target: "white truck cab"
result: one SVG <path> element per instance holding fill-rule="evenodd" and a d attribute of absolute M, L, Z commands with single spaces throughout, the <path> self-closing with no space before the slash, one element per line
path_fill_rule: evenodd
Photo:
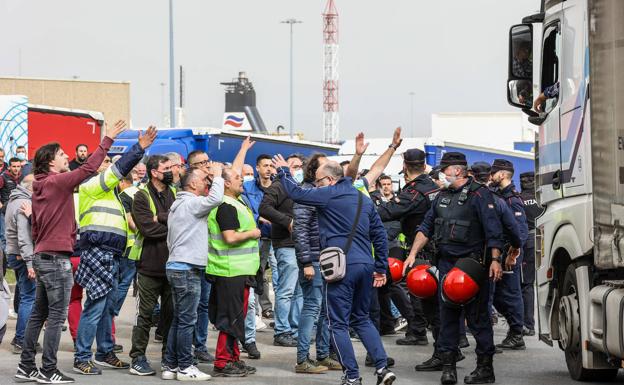
<path fill-rule="evenodd" d="M 536 194 L 545 211 L 536 222 L 536 275 L 539 335 L 541 340 L 552 345 L 555 340 L 564 352 L 571 377 L 576 380 L 596 380 L 613 378 L 624 361 L 624 35 L 624 0 L 542 0 L 540 13 L 525 17 L 521 23 L 510 28 L 508 102 L 529 115 L 529 121 L 539 126 L 539 132 L 536 136 Z M 534 101 L 539 98 L 538 107 L 534 109 Z"/>

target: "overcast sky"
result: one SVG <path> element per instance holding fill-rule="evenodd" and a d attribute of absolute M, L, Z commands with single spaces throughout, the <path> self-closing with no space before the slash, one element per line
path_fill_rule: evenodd
<path fill-rule="evenodd" d="M 371 137 L 388 137 L 395 126 L 402 125 L 407 134 L 411 132 L 409 91 L 415 91 L 414 133 L 418 136 L 429 135 L 430 115 L 437 112 L 512 111 L 506 101 L 505 89 L 509 26 L 539 9 L 539 0 L 385 0 L 336 0 L 340 21 L 340 139 L 349 138 L 361 130 Z M 295 130 L 304 133 L 307 139 L 322 139 L 322 13 L 326 0 L 174 0 L 176 65 L 183 65 L 186 73 L 186 122 L 188 126 L 220 127 L 224 108 L 224 91 L 219 82 L 232 80 L 240 70 L 246 71 L 257 92 L 258 107 L 267 127 L 272 130 L 279 124 L 289 127 L 289 29 L 279 21 L 293 16 L 304 22 L 295 26 Z M 0 0 L 0 74 L 10 76 L 69 78 L 76 76 L 85 80 L 123 80 L 131 82 L 132 118 L 135 127 L 161 122 L 162 83 L 168 83 L 168 0 L 118 0 L 96 1 L 74 0 Z"/>

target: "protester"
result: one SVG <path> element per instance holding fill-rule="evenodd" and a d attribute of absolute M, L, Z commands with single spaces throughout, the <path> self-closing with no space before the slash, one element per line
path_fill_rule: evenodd
<path fill-rule="evenodd" d="M 32 173 L 33 167 L 33 166 L 28 160 L 26 147 L 22 145 L 16 147 L 15 153 L 15 157 L 19 159 L 22 165 L 22 175 L 26 175 Z"/>
<path fill-rule="evenodd" d="M 292 236 L 295 245 L 297 260 L 299 267 L 299 279 L 302 290 L 303 302 L 299 323 L 297 345 L 297 358 L 295 372 L 300 373 L 322 373 L 328 370 L 342 370 L 342 365 L 330 356 L 330 344 L 322 277 L 320 273 L 319 259 L 320 247 L 320 232 L 316 207 L 294 203 L 293 208 L 294 218 Z M 312 155 L 306 163 L 302 188 L 314 188 L 316 170 L 328 160 L 324 154 L 317 153 Z M 316 361 L 310 359 L 310 347 L 315 324 L 316 326 Z"/>
<path fill-rule="evenodd" d="M 349 335 L 349 326 L 354 329 L 375 362 L 377 380 L 377 384 L 392 384 L 397 377 L 387 368 L 387 357 L 379 335 L 372 322 L 368 313 L 371 302 L 372 288 L 382 286 L 386 282 L 387 259 L 387 241 L 385 231 L 373 203 L 354 188 L 351 177 L 343 177 L 342 167 L 336 162 L 327 162 L 316 171 L 316 185 L 324 188 L 302 189 L 290 175 L 288 165 L 280 154 L 273 158 L 275 166 L 279 171 L 278 175 L 287 193 L 295 202 L 315 206 L 318 211 L 320 227 L 324 229 L 321 247 L 340 247 L 346 254 L 346 275 L 342 280 L 326 284 L 326 297 L 331 337 L 345 372 L 344 384 L 361 384 L 358 367 Z M 374 248 L 376 259 L 372 258 L 371 244 Z M 346 240 L 353 237 L 353 243 Z M 351 232 L 353 236 L 346 237 Z"/>
<path fill-rule="evenodd" d="M 74 372 L 87 375 L 101 374 L 101 370 L 93 364 L 91 350 L 93 342 L 97 338 L 97 351 L 95 357 L 95 364 L 112 369 L 126 369 L 130 366 L 118 358 L 113 351 L 112 325 L 117 299 L 117 290 L 119 278 L 119 260 L 125 251 L 127 242 L 128 226 L 122 205 L 118 198 L 117 187 L 123 175 L 129 174 L 132 169 L 142 158 L 146 149 L 152 144 L 156 137 L 156 127 L 150 126 L 143 136 L 140 132 L 138 142 L 114 164 L 106 162 L 98 174 L 79 186 L 80 247 L 81 251 L 80 263 L 76 275 L 76 282 L 86 289 L 87 296 L 80 319 L 76 342 L 76 351 L 74 357 Z"/>
<path fill-rule="evenodd" d="M 206 272 L 212 282 L 209 313 L 211 321 L 219 331 L 215 356 L 213 376 L 238 377 L 255 373 L 256 369 L 241 362 L 238 341 L 244 341 L 245 335 L 244 320 L 246 316 L 250 288 L 257 285 L 255 278 L 259 268 L 259 253 L 258 240 L 261 235 L 252 212 L 241 199 L 243 188 L 241 173 L 245 155 L 254 143 L 248 138 L 243 141 L 241 148 L 231 168 L 224 168 L 223 175 L 225 189 L 223 203 L 209 214 L 208 225 L 210 234 L 209 241 L 208 261 Z"/>
<path fill-rule="evenodd" d="M 5 225 L 4 217 L 6 209 L 6 205 L 9 199 L 11 192 L 14 190 L 21 180 L 21 170 L 22 166 L 20 160 L 16 158 L 11 158 L 9 161 L 9 166 L 0 176 L 0 247 L 4 250 L 6 245 L 5 234 Z"/>
<path fill-rule="evenodd" d="M 119 121 L 111 128 L 106 127 L 106 135 L 89 160 L 82 167 L 69 172 L 68 157 L 57 143 L 49 143 L 39 148 L 35 154 L 34 165 L 35 180 L 33 184 L 32 207 L 32 233 L 35 244 L 33 265 L 37 278 L 35 303 L 25 333 L 23 350 L 15 378 L 19 380 L 34 381 L 41 383 L 69 383 L 75 381 L 58 370 L 56 358 L 62 325 L 66 319 L 70 293 L 73 282 L 69 257 L 73 252 L 76 235 L 75 213 L 72 196 L 75 187 L 95 172 L 103 160 L 115 137 L 125 129 L 125 122 Z M 43 325 L 47 318 L 47 324 L 44 335 L 42 368 L 37 370 L 35 362 L 35 346 Z"/>
<path fill-rule="evenodd" d="M 244 164 L 243 169 L 243 181 L 246 182 L 253 181 L 254 179 L 254 170 L 252 166 L 248 164 Z"/>
<path fill-rule="evenodd" d="M 19 304 L 15 335 L 12 342 L 14 354 L 21 354 L 24 342 L 24 334 L 27 322 L 30 316 L 35 298 L 35 272 L 33 266 L 34 245 L 31 233 L 30 214 L 24 212 L 26 208 L 31 209 L 32 189 L 34 178 L 32 173 L 24 178 L 20 184 L 13 190 L 5 207 L 6 241 L 6 253 L 9 267 L 15 271 L 17 284 L 19 288 Z"/>
<path fill-rule="evenodd" d="M 299 283 L 299 270 L 295 250 L 295 245 L 292 238 L 293 220 L 293 201 L 288 196 L 279 180 L 275 180 L 265 192 L 259 208 L 260 216 L 271 222 L 271 242 L 274 249 L 277 262 L 278 284 L 275 290 L 275 315 L 274 340 L 274 346 L 293 347 L 297 346 L 298 324 L 301 311 L 302 301 L 301 287 Z M 291 174 L 299 184 L 303 181 L 303 158 L 298 155 L 290 155 L 287 160 Z"/>
<path fill-rule="evenodd" d="M 85 163 L 88 158 L 88 146 L 85 144 L 78 144 L 76 147 L 76 155 L 74 159 L 69 163 L 69 167 L 72 171 L 80 166 Z"/>
<path fill-rule="evenodd" d="M 137 238 L 129 256 L 132 260 L 137 260 L 138 302 L 136 321 L 132 331 L 132 347 L 130 353 L 132 360 L 130 370 L 131 374 L 142 376 L 155 374 L 145 355 L 149 339 L 149 334 L 152 323 L 152 314 L 160 297 L 160 319 L 162 323 L 163 343 L 161 351 L 164 360 L 168 334 L 173 315 L 171 291 L 171 287 L 166 277 L 165 265 L 168 258 L 168 251 L 166 242 L 168 231 L 167 222 L 169 210 L 175 199 L 175 190 L 172 186 L 173 182 L 173 174 L 171 170 L 171 161 L 166 157 L 159 155 L 152 155 L 147 162 L 147 171 L 150 179 L 146 186 L 135 194 L 132 213 L 133 219 L 138 230 Z"/>
<path fill-rule="evenodd" d="M 8 167 L 8 165 L 6 161 L 5 160 L 5 154 L 6 156 L 4 149 L 0 147 L 0 173 L 3 173 Z"/>
<path fill-rule="evenodd" d="M 208 229 L 206 225 L 210 211 L 223 202 L 223 179 L 218 176 L 212 179 L 212 185 L 208 191 L 208 174 L 201 169 L 192 169 L 181 178 L 182 191 L 177 194 L 176 201 L 171 205 L 168 221 L 168 231 L 167 242 L 169 250 L 169 258 L 166 265 L 166 274 L 172 289 L 174 316 L 169 333 L 162 379 L 205 380 L 212 378 L 193 365 L 192 346 L 194 330 L 197 319 L 197 310 L 201 295 L 201 282 L 204 278 L 209 250 L 208 245 Z M 213 171 L 218 174 L 220 166 L 212 165 Z"/>

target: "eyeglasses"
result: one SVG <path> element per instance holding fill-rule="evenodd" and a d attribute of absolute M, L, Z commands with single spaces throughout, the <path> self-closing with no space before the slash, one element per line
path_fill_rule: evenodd
<path fill-rule="evenodd" d="M 331 177 L 329 176 L 325 176 L 323 177 L 315 180 L 315 184 L 317 184 L 325 179 Z"/>
<path fill-rule="evenodd" d="M 210 160 L 204 160 L 202 161 L 191 163 L 191 166 L 196 167 L 200 166 L 204 166 L 208 165 L 209 161 Z"/>

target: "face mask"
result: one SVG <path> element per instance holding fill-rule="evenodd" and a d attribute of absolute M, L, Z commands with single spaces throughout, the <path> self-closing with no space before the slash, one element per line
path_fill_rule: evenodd
<path fill-rule="evenodd" d="M 171 185 L 173 182 L 173 175 L 172 171 L 167 171 L 162 173 L 163 175 L 162 183 L 163 183 L 166 185 Z"/>
<path fill-rule="evenodd" d="M 133 186 L 138 187 L 140 185 L 140 181 L 133 181 Z"/>
<path fill-rule="evenodd" d="M 439 172 L 438 177 L 439 180 L 443 183 L 444 187 L 444 188 L 448 188 L 451 184 L 451 182 L 446 178 L 448 178 L 443 172 Z"/>
<path fill-rule="evenodd" d="M 26 154 L 21 152 L 19 153 L 17 153 L 16 156 L 20 161 L 26 160 Z"/>
<path fill-rule="evenodd" d="M 302 183 L 304 178 L 304 174 L 303 170 L 299 169 L 300 170 L 296 170 L 293 176 L 293 177 L 298 183 Z"/>
<path fill-rule="evenodd" d="M 364 187 L 364 183 L 361 179 L 357 179 L 353 184 L 353 186 L 357 189 L 362 188 Z"/>
<path fill-rule="evenodd" d="M 253 175 L 246 175 L 243 177 L 243 181 L 246 182 L 253 181 L 255 179 Z"/>

